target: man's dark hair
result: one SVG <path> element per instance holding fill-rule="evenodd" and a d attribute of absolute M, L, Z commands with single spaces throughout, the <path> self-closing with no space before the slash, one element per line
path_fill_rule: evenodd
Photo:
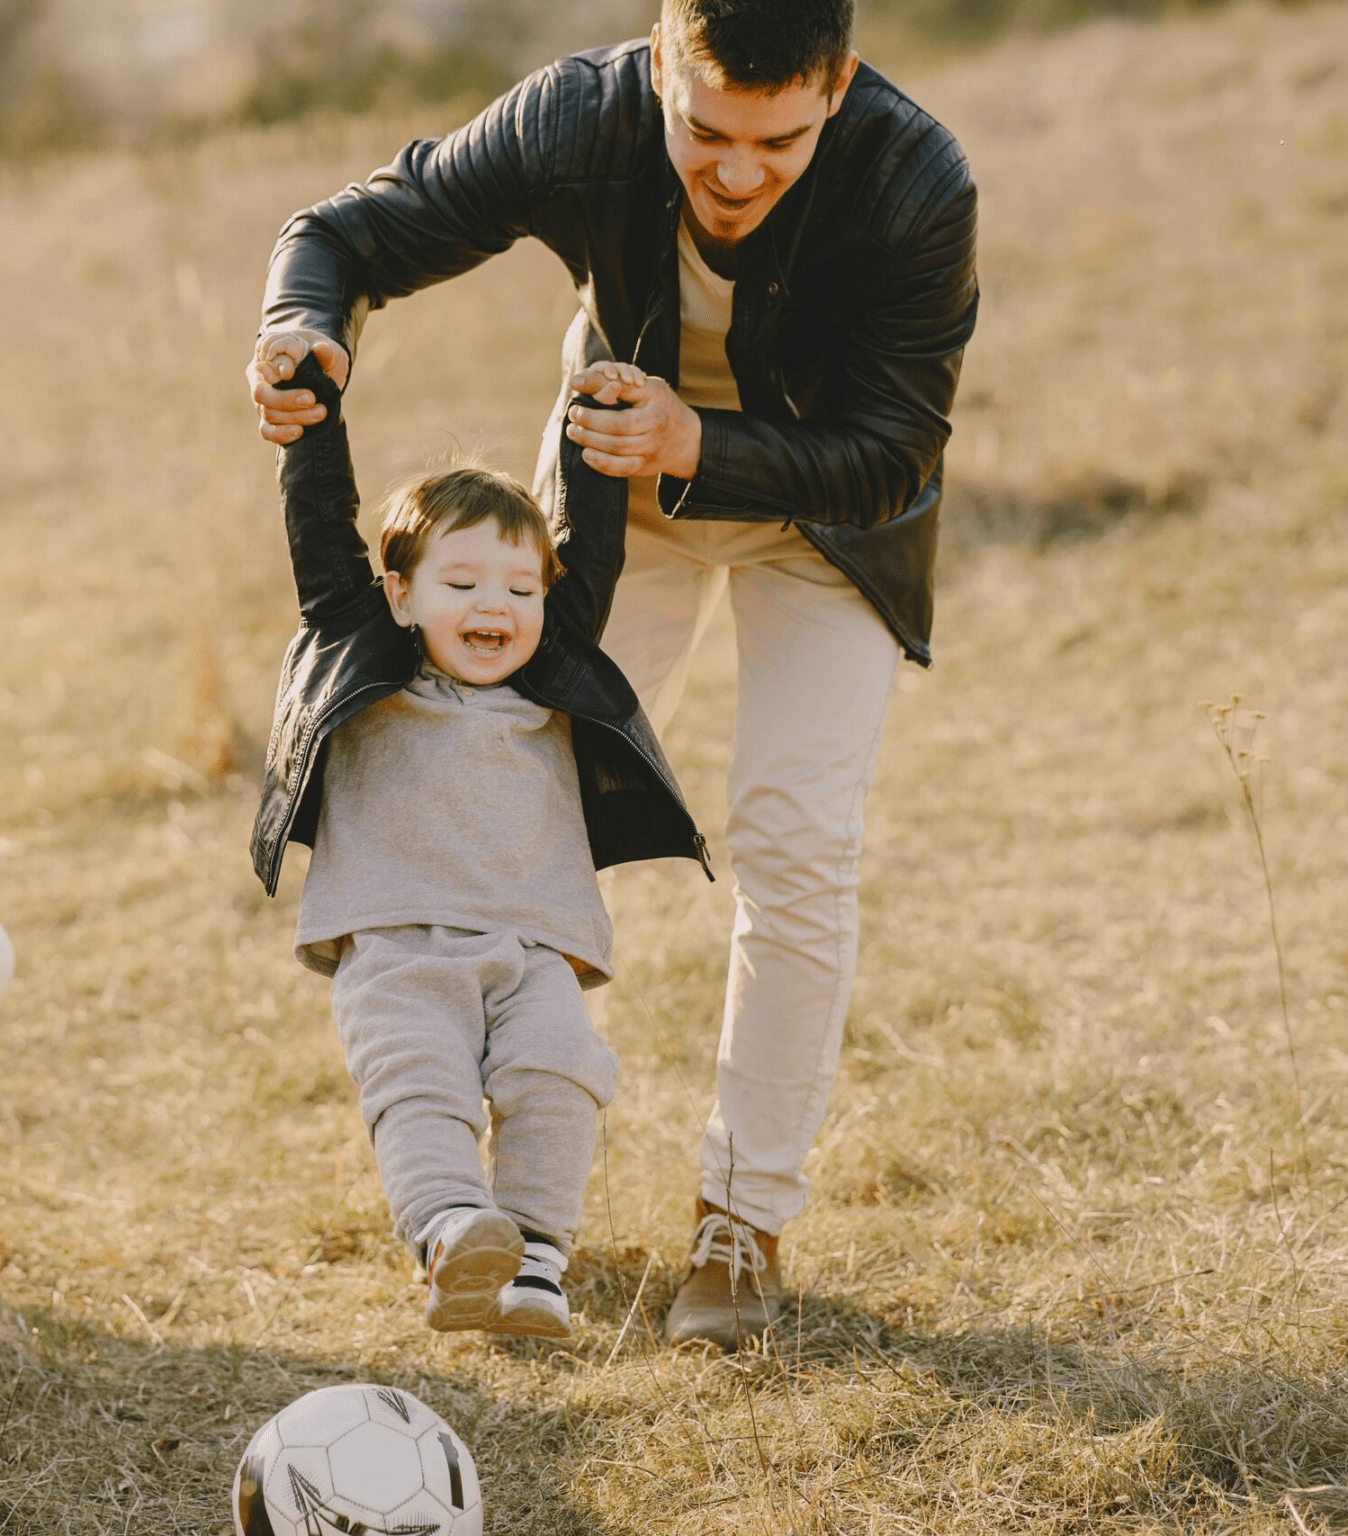
<path fill-rule="evenodd" d="M 827 92 L 837 82 L 852 46 L 855 0 L 661 0 L 661 26 L 666 49 L 724 84 L 772 92 L 792 85 L 819 82 Z"/>

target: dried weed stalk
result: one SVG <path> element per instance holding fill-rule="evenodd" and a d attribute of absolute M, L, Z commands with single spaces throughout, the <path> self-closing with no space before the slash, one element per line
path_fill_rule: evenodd
<path fill-rule="evenodd" d="M 1294 1033 L 1291 1022 L 1285 959 L 1277 919 L 1275 896 L 1262 824 L 1263 770 L 1268 761 L 1267 755 L 1255 751 L 1256 736 L 1265 714 L 1255 711 L 1240 712 L 1241 695 L 1233 694 L 1228 704 L 1204 703 L 1213 730 L 1237 781 L 1244 810 L 1254 835 L 1267 905 L 1268 919 L 1276 963 L 1281 1017 L 1293 1086 L 1299 1154 L 1303 1179 L 1309 1191 L 1311 1174 L 1305 1122 L 1304 1099 Z"/>

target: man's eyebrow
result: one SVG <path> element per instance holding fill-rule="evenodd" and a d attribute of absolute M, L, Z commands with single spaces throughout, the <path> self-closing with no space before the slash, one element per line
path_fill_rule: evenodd
<path fill-rule="evenodd" d="M 777 144 L 791 142 L 809 132 L 814 124 L 806 123 L 794 129 L 755 140 L 761 144 Z M 691 115 L 685 114 L 685 120 L 688 125 L 703 135 L 723 139 L 727 137 L 721 130 Z"/>

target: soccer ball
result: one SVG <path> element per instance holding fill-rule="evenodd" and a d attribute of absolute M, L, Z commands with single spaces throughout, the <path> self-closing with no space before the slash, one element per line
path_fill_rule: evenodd
<path fill-rule="evenodd" d="M 479 1485 L 472 1457 L 452 1429 L 428 1407 L 404 1391 L 373 1385 L 346 1384 L 315 1390 L 287 1406 L 259 1429 L 245 1450 L 233 1485 L 232 1508 L 237 1536 L 466 1536 L 482 1536 L 483 1518 Z"/>

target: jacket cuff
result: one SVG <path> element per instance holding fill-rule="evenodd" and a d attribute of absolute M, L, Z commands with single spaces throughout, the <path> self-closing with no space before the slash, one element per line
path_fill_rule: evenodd
<path fill-rule="evenodd" d="M 732 426 L 721 418 L 741 413 L 699 409 L 703 429 L 701 457 L 696 475 L 690 480 L 663 473 L 657 479 L 657 502 L 664 516 L 672 520 L 698 520 L 781 523 L 793 521 L 793 516 L 729 488 L 726 484 L 726 468 L 732 452 Z"/>

